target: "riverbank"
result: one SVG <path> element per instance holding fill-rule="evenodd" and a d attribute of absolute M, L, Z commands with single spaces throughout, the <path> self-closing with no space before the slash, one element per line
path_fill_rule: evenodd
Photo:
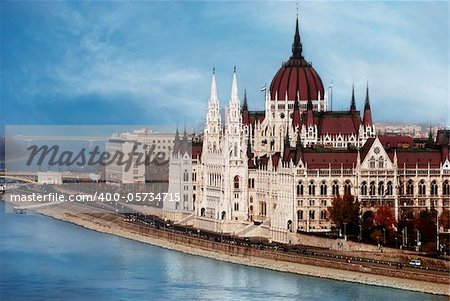
<path fill-rule="evenodd" d="M 66 208 L 58 210 L 54 207 L 52 208 L 44 208 L 37 210 L 38 213 L 81 226 L 85 228 L 134 240 L 189 254 L 206 257 L 229 262 L 279 271 L 324 278 L 400 289 L 442 295 L 450 295 L 450 291 L 448 283 L 440 283 L 424 281 L 379 275 L 342 269 L 338 269 L 324 266 L 311 265 L 288 261 L 274 259 L 263 257 L 251 256 L 245 252 L 238 255 L 234 252 L 219 251 L 206 247 L 195 246 L 177 241 L 172 241 L 166 237 L 151 236 L 141 233 L 136 230 L 124 229 L 121 225 L 123 218 L 117 215 L 115 219 L 98 217 L 94 218 L 88 215 L 76 213 L 75 207 L 70 211 Z M 191 240 L 196 240 L 196 238 L 188 238 Z"/>

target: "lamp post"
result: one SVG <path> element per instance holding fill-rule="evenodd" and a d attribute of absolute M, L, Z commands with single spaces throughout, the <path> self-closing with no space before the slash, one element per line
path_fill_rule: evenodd
<path fill-rule="evenodd" d="M 362 226 L 363 225 L 359 224 L 359 241 L 363 240 L 362 239 Z"/>
<path fill-rule="evenodd" d="M 346 228 L 347 222 L 342 223 L 344 224 L 344 240 L 347 241 Z"/>

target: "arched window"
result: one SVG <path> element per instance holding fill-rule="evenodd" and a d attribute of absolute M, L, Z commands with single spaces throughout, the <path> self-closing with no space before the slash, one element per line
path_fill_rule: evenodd
<path fill-rule="evenodd" d="M 384 161 L 383 157 L 380 157 L 378 161 L 378 168 L 384 168 Z"/>
<path fill-rule="evenodd" d="M 225 220 L 226 216 L 226 212 L 224 210 L 221 214 L 221 219 L 224 220 Z"/>
<path fill-rule="evenodd" d="M 299 181 L 297 187 L 297 195 L 303 195 L 303 192 L 304 190 L 302 181 Z"/>
<path fill-rule="evenodd" d="M 443 184 L 442 194 L 446 196 L 450 195 L 450 185 L 448 180 L 445 180 Z"/>
<path fill-rule="evenodd" d="M 413 183 L 414 184 L 412 180 L 409 180 L 406 185 L 406 194 L 409 195 L 413 195 L 414 193 L 414 187 Z"/>
<path fill-rule="evenodd" d="M 297 213 L 297 217 L 299 221 L 303 220 L 304 218 L 303 214 L 303 210 L 298 210 Z"/>
<path fill-rule="evenodd" d="M 361 190 L 361 195 L 367 195 L 367 182 L 363 181 L 365 182 L 362 182 L 360 190 Z"/>
<path fill-rule="evenodd" d="M 350 180 L 346 180 L 344 186 L 344 194 L 349 195 L 351 194 L 351 184 Z"/>
<path fill-rule="evenodd" d="M 378 195 L 383 196 L 384 194 L 384 182 L 382 181 L 380 181 L 378 185 Z"/>
<path fill-rule="evenodd" d="M 262 201 L 264 202 L 260 202 L 260 213 L 262 216 L 266 216 L 267 211 L 267 207 L 266 202 Z"/>
<path fill-rule="evenodd" d="M 392 183 L 390 180 L 387 184 L 387 188 L 386 195 L 393 195 L 393 188 Z"/>
<path fill-rule="evenodd" d="M 422 196 L 426 194 L 426 190 L 425 181 L 423 180 L 421 180 L 418 185 L 419 195 L 423 195 Z"/>
<path fill-rule="evenodd" d="M 327 195 L 327 185 L 325 181 L 323 181 L 321 182 L 320 191 L 320 195 L 325 196 L 323 195 Z"/>
<path fill-rule="evenodd" d="M 236 175 L 234 178 L 234 187 L 235 189 L 239 189 L 240 184 L 239 181 L 239 176 Z"/>
<path fill-rule="evenodd" d="M 189 180 L 189 175 L 187 170 L 185 170 L 183 176 L 183 181 L 186 182 Z"/>
<path fill-rule="evenodd" d="M 438 186 L 436 180 L 433 180 L 431 184 L 431 195 L 435 196 L 438 195 Z"/>
<path fill-rule="evenodd" d="M 205 208 L 201 208 L 201 217 L 205 217 Z"/>
<path fill-rule="evenodd" d="M 339 195 L 339 185 L 337 181 L 336 180 L 333 182 L 332 189 L 332 193 L 334 196 Z"/>
<path fill-rule="evenodd" d="M 372 156 L 369 161 L 369 164 L 370 168 L 375 168 L 375 158 Z"/>
<path fill-rule="evenodd" d="M 314 181 L 311 181 L 309 184 L 309 195 L 315 195 L 315 186 Z"/>
<path fill-rule="evenodd" d="M 321 210 L 320 215 L 320 219 L 322 220 L 326 220 L 327 218 L 327 211 L 325 210 Z"/>
<path fill-rule="evenodd" d="M 314 210 L 310 210 L 309 213 L 309 219 L 314 220 L 315 218 L 315 211 Z"/>
<path fill-rule="evenodd" d="M 373 180 L 370 184 L 369 193 L 369 195 L 374 196 L 376 192 L 375 183 Z"/>

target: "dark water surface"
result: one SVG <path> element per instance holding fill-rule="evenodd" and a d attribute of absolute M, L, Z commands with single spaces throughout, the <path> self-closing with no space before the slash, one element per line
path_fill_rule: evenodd
<path fill-rule="evenodd" d="M 0 259 L 0 275 L 1 279 L 0 300 L 134 300 L 253 300 L 257 299 L 274 300 L 409 300 L 446 300 L 448 298 L 399 290 L 289 274 L 223 262 L 186 254 L 84 229 L 75 225 L 39 215 L 5 214 L 5 203 L 0 201 L 0 230 L 1 234 Z"/>

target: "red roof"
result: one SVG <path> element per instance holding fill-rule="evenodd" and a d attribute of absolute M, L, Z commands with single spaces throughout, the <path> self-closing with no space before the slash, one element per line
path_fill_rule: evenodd
<path fill-rule="evenodd" d="M 291 59 L 279 69 L 272 81 L 270 87 L 271 99 L 274 100 L 277 93 L 278 100 L 285 100 L 286 92 L 288 96 L 288 100 L 295 100 L 297 96 L 297 91 L 299 94 L 299 100 L 318 100 L 318 92 L 320 92 L 322 99 L 324 94 L 324 90 L 322 82 L 319 76 L 312 66 L 305 62 L 293 63 Z"/>
<path fill-rule="evenodd" d="M 198 144 L 200 145 L 192 145 L 192 159 L 200 159 L 202 151 L 202 145 Z"/>
<path fill-rule="evenodd" d="M 336 135 L 341 134 L 346 135 L 357 134 L 361 123 L 361 119 L 359 113 L 355 114 L 351 112 L 324 112 L 317 117 L 318 131 L 320 135 L 327 135 L 325 134 Z"/>
<path fill-rule="evenodd" d="M 383 146 L 388 148 L 391 147 L 397 148 L 406 145 L 412 148 L 415 144 L 412 138 L 408 136 L 380 136 L 378 137 Z"/>
<path fill-rule="evenodd" d="M 439 168 L 441 161 L 441 156 L 439 151 L 421 150 L 415 150 L 413 151 L 397 151 L 397 162 L 398 168 L 416 168 L 416 164 L 420 168 L 428 168 L 428 164 L 432 168 Z M 390 151 L 388 155 L 393 162 L 394 152 Z"/>
<path fill-rule="evenodd" d="M 304 152 L 303 157 L 303 162 L 308 165 L 308 169 L 316 169 L 321 168 L 323 169 L 331 167 L 331 168 L 336 169 L 343 167 L 344 168 L 351 168 L 356 167 L 357 159 L 357 152 L 353 151 L 346 151 L 344 152 Z"/>

